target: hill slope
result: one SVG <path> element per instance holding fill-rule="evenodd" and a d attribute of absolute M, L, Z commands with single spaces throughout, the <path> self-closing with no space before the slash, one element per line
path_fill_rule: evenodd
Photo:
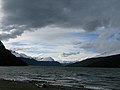
<path fill-rule="evenodd" d="M 28 64 L 26 63 L 15 56 L 8 50 L 7 50 L 1 41 L 0 42 L 0 66 L 25 66 Z"/>
<path fill-rule="evenodd" d="M 117 67 L 115 68 L 120 67 L 120 54 L 117 55 L 115 55 L 103 57 L 99 57 L 87 59 L 80 62 L 77 62 L 69 65 L 67 66 L 76 67 Z"/>

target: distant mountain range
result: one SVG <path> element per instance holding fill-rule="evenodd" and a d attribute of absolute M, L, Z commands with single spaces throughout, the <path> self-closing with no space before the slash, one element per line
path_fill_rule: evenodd
<path fill-rule="evenodd" d="M 12 51 L 7 50 L 1 41 L 0 42 L 0 66 L 27 66 L 27 63 L 22 60 L 18 58 L 14 55 L 10 52 Z"/>
<path fill-rule="evenodd" d="M 52 57 L 45 57 L 43 58 L 42 56 L 42 58 L 38 56 L 39 57 L 32 57 L 35 59 L 39 61 L 52 61 L 50 62 L 55 61 Z"/>
<path fill-rule="evenodd" d="M 1 41 L 0 42 L 0 66 L 25 66 L 29 65 L 38 66 L 63 66 L 61 65 L 65 66 L 64 65 L 71 67 L 107 67 L 120 68 L 120 54 L 107 56 L 101 57 L 88 58 L 88 59 L 78 62 L 70 64 L 71 63 L 66 63 L 62 64 L 56 61 L 51 57 L 47 57 L 43 58 L 39 57 L 35 57 L 33 58 L 24 54 L 21 54 L 17 53 L 14 51 L 7 50 Z"/>
<path fill-rule="evenodd" d="M 119 69 L 120 65 L 120 54 L 115 55 L 102 57 L 99 57 L 91 58 L 78 62 L 71 64 L 70 64 L 66 66 L 75 67 L 110 67 L 117 68 L 118 67 Z"/>
<path fill-rule="evenodd" d="M 14 55 L 25 62 L 29 65 L 36 66 L 61 66 L 61 64 L 53 59 L 52 57 L 44 57 L 46 58 L 35 57 L 33 58 L 24 54 L 20 54 L 14 51 L 11 51 Z"/>
<path fill-rule="evenodd" d="M 18 57 L 22 60 L 25 61 L 28 65 L 39 66 L 61 66 L 61 64 L 59 62 L 55 61 L 38 61 L 34 59 L 26 58 L 22 57 Z"/>

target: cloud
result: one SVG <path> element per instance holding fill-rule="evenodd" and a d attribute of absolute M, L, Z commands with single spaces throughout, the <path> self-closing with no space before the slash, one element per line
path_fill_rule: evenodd
<path fill-rule="evenodd" d="M 0 27 L 2 28 L 1 32 L 3 33 L 0 33 L 0 40 L 7 40 L 11 38 L 17 38 L 17 36 L 19 36 L 24 33 L 24 32 L 26 29 L 24 25 L 19 26 L 17 25 L 9 25 L 11 26 Z"/>
<path fill-rule="evenodd" d="M 2 0 L 2 11 L 4 15 L 3 14 L 2 20 L 1 22 L 3 27 L 0 28 L 4 31 L 3 32 L 7 31 L 8 32 L 12 30 L 11 25 L 15 25 L 18 27 L 15 27 L 16 31 L 12 33 L 8 34 L 5 34 L 2 36 L 0 38 L 3 39 L 15 38 L 23 33 L 27 30 L 35 30 L 38 28 L 39 28 L 51 25 L 55 25 L 59 27 L 76 28 L 83 28 L 87 31 L 91 32 L 96 30 L 96 28 L 103 26 L 109 26 L 109 25 L 118 27 L 120 22 L 120 15 L 119 17 L 120 11 L 117 9 L 120 8 L 120 1 L 118 0 L 94 0 L 89 0 L 91 1 L 85 0 L 57 0 L 59 1 L 53 0 L 10 0 Z M 6 29 L 6 26 L 10 28 L 11 29 Z M 24 28 L 22 27 L 19 26 L 24 26 Z"/>
<path fill-rule="evenodd" d="M 81 53 L 79 52 L 71 52 L 67 53 L 62 53 L 62 57 L 68 57 L 72 55 L 76 55 Z"/>
<path fill-rule="evenodd" d="M 68 61 L 79 61 L 83 60 L 87 58 L 94 57 L 98 55 L 99 55 L 99 53 L 95 53 L 90 51 L 82 50 L 80 51 L 82 52 L 74 52 L 76 51 L 72 52 L 64 53 L 60 54 L 58 58 L 61 58 L 57 60 Z"/>
<path fill-rule="evenodd" d="M 97 31 L 99 34 L 99 36 L 94 40 L 93 41 L 83 45 L 81 48 L 83 48 L 87 50 L 91 50 L 98 53 L 103 54 L 107 54 L 108 55 L 114 53 L 115 55 L 114 51 L 115 52 L 120 49 L 120 33 L 119 28 L 100 28 L 102 29 Z"/>
<path fill-rule="evenodd" d="M 36 27 L 34 28 L 39 27 L 43 27 L 50 24 L 62 22 L 61 21 L 67 20 L 65 19 L 68 18 L 64 16 L 62 12 L 63 12 L 63 9 L 65 5 L 63 4 L 66 4 L 62 1 L 64 0 L 56 2 L 55 0 L 47 1 L 49 0 L 38 0 L 40 1 L 29 0 L 23 1 L 25 0 L 12 0 L 10 1 L 5 0 L 1 1 L 3 2 L 3 10 L 5 15 L 4 16 L 4 23 L 9 25 L 9 24 L 26 25 L 29 27 Z"/>
<path fill-rule="evenodd" d="M 2 19 L 0 16 L 0 40 L 9 40 L 8 43 L 11 43 L 11 46 L 6 44 L 8 48 L 14 49 L 21 52 L 32 54 L 46 54 L 47 52 L 47 55 L 52 56 L 58 59 L 58 55 L 62 56 L 62 60 L 78 59 L 80 60 L 84 58 L 93 56 L 104 53 L 108 53 L 119 52 L 120 44 L 120 10 L 117 9 L 120 8 L 120 0 L 56 0 L 6 0 L 2 0 L 2 4 L 0 10 L 0 14 L 2 14 Z M 14 46 L 12 42 L 21 42 L 30 43 L 29 45 L 21 44 L 19 43 L 15 45 Z"/>

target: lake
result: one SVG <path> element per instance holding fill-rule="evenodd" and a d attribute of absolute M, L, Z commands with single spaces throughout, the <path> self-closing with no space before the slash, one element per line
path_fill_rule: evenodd
<path fill-rule="evenodd" d="M 51 67 L 31 66 L 27 66 L 25 67 L 0 67 L 0 79 L 13 80 L 20 81 L 24 81 L 28 80 L 32 81 L 33 80 L 42 82 L 46 82 L 52 85 L 59 85 L 75 87 L 80 87 L 82 84 L 85 87 L 90 88 L 94 90 L 120 90 L 120 68 L 97 68 L 79 67 Z"/>

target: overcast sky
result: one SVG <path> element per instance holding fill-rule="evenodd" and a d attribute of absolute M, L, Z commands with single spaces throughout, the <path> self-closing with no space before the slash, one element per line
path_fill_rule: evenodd
<path fill-rule="evenodd" d="M 86 58 L 95 56 L 100 55 L 108 55 L 113 54 L 120 53 L 120 0 L 0 0 L 0 38 L 8 49 L 14 50 L 20 53 L 24 53 L 31 56 L 47 57 L 50 56 L 54 58 L 55 60 L 62 61 L 66 60 L 71 61 L 81 60 Z"/>

